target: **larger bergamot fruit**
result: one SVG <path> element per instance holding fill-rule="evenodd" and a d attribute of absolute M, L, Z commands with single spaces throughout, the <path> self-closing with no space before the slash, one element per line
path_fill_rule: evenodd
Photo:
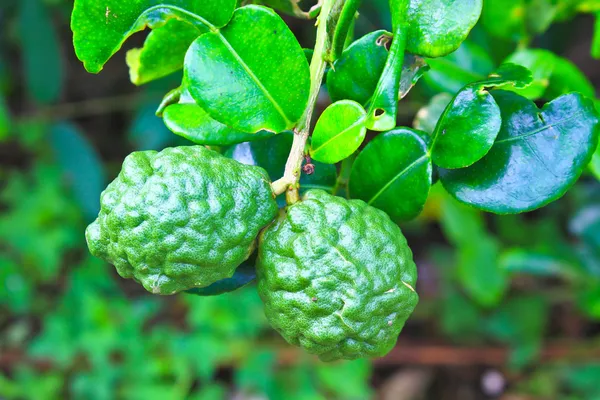
<path fill-rule="evenodd" d="M 203 287 L 232 276 L 236 268 L 251 255 L 256 246 L 256 240 L 260 230 L 275 218 L 278 210 L 266 171 L 259 167 L 247 166 L 200 146 L 165 149 L 161 152 L 152 151 L 134 152 L 126 158 L 119 176 L 108 186 L 101 196 L 101 210 L 97 219 L 87 229 L 86 236 L 91 253 L 113 264 L 121 276 L 139 281 L 148 291 L 158 294 L 171 294 L 192 288 Z"/>
<path fill-rule="evenodd" d="M 307 191 L 302 201 L 289 207 L 261 234 L 257 265 L 258 289 L 265 306 L 265 313 L 272 326 L 291 344 L 300 346 L 325 361 L 381 356 L 392 349 L 402 328 L 418 302 L 418 296 L 414 290 L 417 274 L 411 251 L 401 231 L 383 211 L 374 208 L 359 200 L 347 200 L 319 190 Z"/>

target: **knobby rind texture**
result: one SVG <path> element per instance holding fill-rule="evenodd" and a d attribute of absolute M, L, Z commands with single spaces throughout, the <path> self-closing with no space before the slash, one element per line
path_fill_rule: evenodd
<path fill-rule="evenodd" d="M 203 287 L 232 276 L 235 270 L 254 251 L 259 231 L 277 216 L 277 208 L 266 171 L 261 168 L 243 165 L 200 146 L 167 148 L 159 153 L 154 151 L 136 152 L 126 157 L 121 173 L 101 195 L 101 210 L 97 220 L 88 227 L 86 236 L 91 253 L 115 265 L 121 276 L 139 281 L 148 291 L 158 294 L 170 294 L 196 287 Z"/>
<path fill-rule="evenodd" d="M 258 289 L 265 306 L 265 313 L 271 324 L 289 343 L 300 346 L 326 361 L 384 355 L 392 349 L 405 322 L 418 302 L 418 296 L 414 290 L 417 274 L 411 251 L 401 231 L 384 212 L 368 205 L 360 200 L 348 200 L 328 194 L 320 189 L 307 192 L 302 201 L 289 207 L 261 234 L 257 267 Z"/>

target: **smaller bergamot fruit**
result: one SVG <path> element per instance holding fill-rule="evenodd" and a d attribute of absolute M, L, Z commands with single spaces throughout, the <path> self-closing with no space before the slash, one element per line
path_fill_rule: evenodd
<path fill-rule="evenodd" d="M 277 209 L 267 172 L 259 167 L 247 166 L 200 146 L 167 148 L 160 152 L 152 151 L 134 152 L 126 158 L 119 176 L 108 186 L 101 196 L 101 208 L 98 218 L 87 228 L 86 237 L 91 253 L 113 264 L 121 276 L 139 281 L 148 291 L 158 294 L 171 294 L 192 288 L 203 287 L 232 276 L 236 268 L 249 257 L 256 247 L 256 240 L 260 230 L 276 217 Z"/>
<path fill-rule="evenodd" d="M 325 361 L 382 356 L 392 349 L 402 328 L 418 302 L 418 296 L 414 290 L 417 274 L 411 251 L 398 226 L 383 212 L 359 200 L 347 200 L 319 190 L 307 191 L 302 201 L 288 207 L 260 236 L 257 266 L 258 291 L 265 305 L 265 313 L 272 326 L 291 344 L 300 346 Z"/>

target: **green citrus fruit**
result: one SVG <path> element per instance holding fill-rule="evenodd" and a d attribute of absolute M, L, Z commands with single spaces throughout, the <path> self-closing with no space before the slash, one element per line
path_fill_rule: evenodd
<path fill-rule="evenodd" d="M 261 168 L 243 165 L 200 146 L 168 148 L 160 153 L 154 151 L 134 152 L 125 159 L 121 173 L 101 195 L 101 210 L 97 219 L 87 229 L 86 236 L 91 253 L 113 264 L 121 276 L 136 279 L 151 293 L 170 294 L 196 287 L 203 287 L 232 276 L 235 270 L 255 249 L 257 237 L 261 229 L 277 216 L 277 207 L 266 171 Z"/>
<path fill-rule="evenodd" d="M 270 323 L 289 343 L 300 346 L 326 361 L 385 355 L 393 347 L 404 324 L 418 302 L 418 296 L 414 290 L 417 274 L 411 251 L 401 231 L 385 213 L 359 200 L 348 200 L 328 194 L 320 190 L 307 191 L 302 201 L 287 208 L 260 236 L 257 266 L 258 289 L 265 306 L 265 313 Z"/>

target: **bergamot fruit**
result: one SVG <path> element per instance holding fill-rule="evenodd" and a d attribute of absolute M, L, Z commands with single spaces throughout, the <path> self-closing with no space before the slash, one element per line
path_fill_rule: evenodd
<path fill-rule="evenodd" d="M 265 313 L 272 326 L 291 344 L 300 346 L 325 361 L 381 356 L 392 349 L 405 322 L 419 301 L 414 289 L 417 275 L 411 251 L 401 231 L 383 211 L 374 208 L 359 200 L 348 200 L 328 194 L 320 190 L 307 191 L 302 201 L 289 207 L 260 234 L 257 267 L 258 289 L 265 306 Z"/>
<path fill-rule="evenodd" d="M 251 255 L 256 246 L 256 240 L 260 230 L 276 217 L 278 208 L 271 189 L 267 172 L 259 167 L 247 166 L 200 146 L 168 148 L 160 152 L 152 151 L 134 152 L 126 158 L 119 176 L 108 186 L 101 196 L 101 210 L 97 219 L 87 228 L 86 237 L 91 253 L 113 264 L 121 276 L 139 281 L 148 291 L 158 294 L 170 294 L 196 287 L 204 287 L 222 279 L 231 277 L 238 266 Z"/>

